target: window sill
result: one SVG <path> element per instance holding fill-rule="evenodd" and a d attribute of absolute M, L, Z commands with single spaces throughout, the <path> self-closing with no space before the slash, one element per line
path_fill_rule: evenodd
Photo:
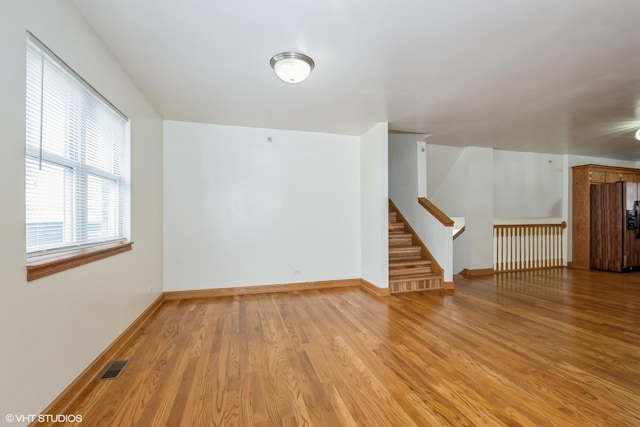
<path fill-rule="evenodd" d="M 66 252 L 62 254 L 47 255 L 30 259 L 27 265 L 27 281 L 31 281 L 66 270 L 70 269 L 131 250 L 133 243 L 128 241 L 103 246 Z"/>

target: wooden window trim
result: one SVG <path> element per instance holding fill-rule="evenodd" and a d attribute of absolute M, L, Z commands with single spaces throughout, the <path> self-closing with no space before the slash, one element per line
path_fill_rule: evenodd
<path fill-rule="evenodd" d="M 133 242 L 125 241 L 96 247 L 86 248 L 55 254 L 46 255 L 29 259 L 27 266 L 27 281 L 31 281 L 66 270 L 74 268 L 128 251 L 132 250 Z"/>

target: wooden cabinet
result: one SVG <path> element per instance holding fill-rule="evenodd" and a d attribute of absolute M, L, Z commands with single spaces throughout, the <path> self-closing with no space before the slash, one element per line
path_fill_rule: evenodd
<path fill-rule="evenodd" d="M 616 171 L 614 172 L 607 172 L 606 175 L 606 183 L 614 183 L 620 181 L 621 181 L 621 173 Z"/>
<path fill-rule="evenodd" d="M 637 182 L 635 173 L 631 172 L 626 172 L 626 171 L 621 173 L 620 181 L 631 182 Z"/>
<path fill-rule="evenodd" d="M 634 169 L 629 170 L 625 169 L 614 168 L 613 170 L 609 169 L 605 169 L 601 166 L 593 166 L 589 168 L 589 183 L 613 183 L 621 181 L 638 182 L 637 179 L 640 179 L 640 173 L 636 174 Z M 591 166 L 590 164 L 585 166 Z"/>
<path fill-rule="evenodd" d="M 640 169 L 612 167 L 590 164 L 572 167 L 572 249 L 572 262 L 568 263 L 570 267 L 588 269 L 590 265 L 590 186 L 599 184 L 623 181 L 640 182 Z"/>
<path fill-rule="evenodd" d="M 588 171 L 589 182 L 592 183 L 606 183 L 606 171 L 598 169 L 593 169 Z"/>

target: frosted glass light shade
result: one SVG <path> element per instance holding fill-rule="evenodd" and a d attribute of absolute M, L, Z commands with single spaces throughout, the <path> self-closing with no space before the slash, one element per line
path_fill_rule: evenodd
<path fill-rule="evenodd" d="M 290 84 L 296 84 L 305 80 L 313 69 L 315 65 L 314 61 L 309 57 L 303 54 L 295 52 L 284 52 L 278 54 L 271 58 L 270 64 L 278 77 L 284 82 Z"/>
<path fill-rule="evenodd" d="M 640 129 L 638 129 L 635 134 L 635 136 L 636 140 L 640 141 Z"/>

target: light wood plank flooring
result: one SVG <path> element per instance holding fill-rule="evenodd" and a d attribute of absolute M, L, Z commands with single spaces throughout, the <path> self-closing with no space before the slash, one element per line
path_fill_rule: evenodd
<path fill-rule="evenodd" d="M 514 273 L 475 279 L 455 278 L 456 290 L 377 298 L 357 288 L 174 301 L 168 302 L 120 356 L 132 361 L 118 380 L 97 382 L 69 412 L 84 415 L 82 426 L 441 426 L 640 426 L 640 274 L 621 274 L 561 269 L 542 272 Z"/>

